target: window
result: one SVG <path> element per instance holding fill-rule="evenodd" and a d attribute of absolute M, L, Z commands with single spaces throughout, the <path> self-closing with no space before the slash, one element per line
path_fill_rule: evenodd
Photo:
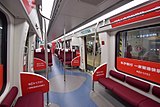
<path fill-rule="evenodd" d="M 5 16 L 1 11 L 0 14 L 0 95 L 2 94 L 5 88 L 6 84 L 7 67 L 6 68 L 7 64 L 7 21 Z"/>
<path fill-rule="evenodd" d="M 67 40 L 65 41 L 66 45 L 66 48 L 69 49 L 70 49 L 70 44 L 71 40 Z"/>
<path fill-rule="evenodd" d="M 123 32 L 119 32 L 117 38 L 117 54 L 119 57 L 128 58 L 136 59 L 141 60 L 153 62 L 160 62 L 160 26 L 156 26 L 156 27 L 143 28 L 134 30 L 124 31 Z"/>
<path fill-rule="evenodd" d="M 116 38 L 116 66 L 117 70 L 118 70 L 131 75 L 134 76 L 138 77 L 145 80 L 156 83 L 156 84 L 160 84 L 160 27 L 159 25 L 155 25 L 155 26 L 146 27 L 142 28 L 138 28 L 133 30 L 121 31 L 117 33 Z"/>

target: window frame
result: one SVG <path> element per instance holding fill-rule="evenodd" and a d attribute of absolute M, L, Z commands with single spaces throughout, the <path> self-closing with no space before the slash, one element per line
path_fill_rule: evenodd
<path fill-rule="evenodd" d="M 2 49 L 1 47 L 2 51 L 2 55 L 1 53 L 2 56 L 1 55 L 0 57 L 3 57 L 0 59 L 2 59 L 3 69 L 3 85 L 1 90 L 0 91 L 0 97 L 4 91 L 6 87 L 7 81 L 7 28 L 8 24 L 6 16 L 1 10 L 0 12 L 0 18 L 1 16 L 3 30 L 2 31 Z"/>
<path fill-rule="evenodd" d="M 119 70 L 117 67 L 117 59 L 118 55 L 116 54 L 118 54 L 118 50 L 117 50 L 119 45 L 118 44 L 119 39 L 118 36 L 120 36 L 121 31 L 122 32 L 127 32 L 128 31 L 142 29 L 152 27 L 160 26 L 160 24 L 156 24 L 152 25 L 140 27 L 129 29 L 122 30 L 117 32 L 115 35 L 115 69 L 121 72 L 134 77 L 147 81 L 151 83 L 153 83 L 159 85 L 160 85 L 160 83 L 158 83 L 148 80 L 144 78 L 138 77 L 138 76 L 127 73 L 124 71 Z M 151 60 L 150 62 L 152 62 Z M 138 59 L 137 58 L 137 60 L 138 60 Z M 157 61 L 157 63 L 158 63 L 158 62 Z"/>

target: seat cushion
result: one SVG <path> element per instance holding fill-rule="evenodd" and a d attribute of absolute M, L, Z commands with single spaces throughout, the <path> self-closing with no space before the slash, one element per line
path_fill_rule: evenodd
<path fill-rule="evenodd" d="M 148 99 L 148 98 L 130 89 L 126 87 L 121 85 L 122 86 L 118 86 L 114 88 L 113 87 L 113 92 L 116 94 L 125 101 L 132 105 L 133 107 L 137 107 L 139 103 L 147 99 Z"/>
<path fill-rule="evenodd" d="M 159 98 L 160 98 L 160 88 L 155 86 L 152 88 L 152 94 Z"/>
<path fill-rule="evenodd" d="M 157 102 L 150 99 L 148 99 L 140 103 L 138 107 L 160 107 L 160 103 Z"/>
<path fill-rule="evenodd" d="M 150 88 L 150 84 L 147 83 L 136 79 L 130 77 L 126 77 L 126 83 L 127 83 L 143 91 L 148 92 L 149 92 Z"/>
<path fill-rule="evenodd" d="M 106 88 L 110 90 L 112 90 L 114 87 L 122 85 L 121 84 L 116 82 L 113 80 L 109 78 L 101 78 L 97 81 L 104 86 Z"/>
<path fill-rule="evenodd" d="M 112 70 L 110 70 L 110 75 L 115 78 L 123 82 L 125 81 L 125 75 L 124 75 Z"/>
<path fill-rule="evenodd" d="M 15 107 L 44 107 L 43 93 L 41 92 L 33 92 L 35 93 L 31 93 L 27 95 L 19 97 L 15 105 Z"/>
<path fill-rule="evenodd" d="M 4 99 L 1 103 L 0 107 L 11 107 L 12 104 L 18 93 L 18 88 L 15 86 L 13 86 Z"/>

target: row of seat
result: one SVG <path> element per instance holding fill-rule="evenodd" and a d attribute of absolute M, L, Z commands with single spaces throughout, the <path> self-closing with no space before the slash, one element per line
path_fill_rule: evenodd
<path fill-rule="evenodd" d="M 107 78 L 101 78 L 97 81 L 101 84 L 107 89 L 110 90 L 124 100 L 124 101 L 128 102 L 131 106 L 136 107 L 160 107 L 160 103 L 157 102 L 139 93 L 138 92 L 131 89 L 125 86 L 120 83 L 121 82 L 124 82 L 129 85 L 142 91 L 143 92 L 147 93 L 149 92 L 151 87 L 150 84 L 147 83 L 130 77 L 128 76 L 126 76 L 115 71 L 112 70 L 108 73 L 111 75 Z M 157 97 L 160 98 L 160 88 L 155 86 L 153 86 L 152 90 L 152 94 Z M 120 82 L 118 82 L 119 80 Z"/>
<path fill-rule="evenodd" d="M 41 60 L 45 61 L 45 50 L 43 48 L 39 51 L 41 52 L 36 52 L 36 50 L 34 50 L 34 57 L 36 58 L 43 59 Z M 52 66 L 52 55 L 50 50 L 48 53 L 48 66 Z"/>
<path fill-rule="evenodd" d="M 55 53 L 57 57 L 58 55 L 59 60 L 63 63 L 65 63 L 65 65 L 67 65 L 71 66 L 71 62 L 73 58 L 74 59 L 76 56 L 76 51 L 72 51 L 69 49 L 65 51 L 63 50 L 65 49 L 55 49 Z M 65 53 L 65 62 L 64 59 L 64 51 Z"/>
<path fill-rule="evenodd" d="M 12 106 L 15 99 L 18 93 L 18 88 L 14 86 L 14 87 L 11 88 L 11 89 L 6 96 L 2 102 L 1 101 L 0 107 L 44 107 L 44 99 L 43 92 L 36 92 L 30 93 L 26 95 L 22 96 L 19 97 L 14 105 L 15 106 Z"/>

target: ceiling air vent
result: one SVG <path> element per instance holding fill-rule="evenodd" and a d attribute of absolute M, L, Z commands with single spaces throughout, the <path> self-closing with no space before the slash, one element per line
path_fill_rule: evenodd
<path fill-rule="evenodd" d="M 95 6 L 100 4 L 106 0 L 79 0 L 79 1 L 93 5 L 95 5 Z"/>

